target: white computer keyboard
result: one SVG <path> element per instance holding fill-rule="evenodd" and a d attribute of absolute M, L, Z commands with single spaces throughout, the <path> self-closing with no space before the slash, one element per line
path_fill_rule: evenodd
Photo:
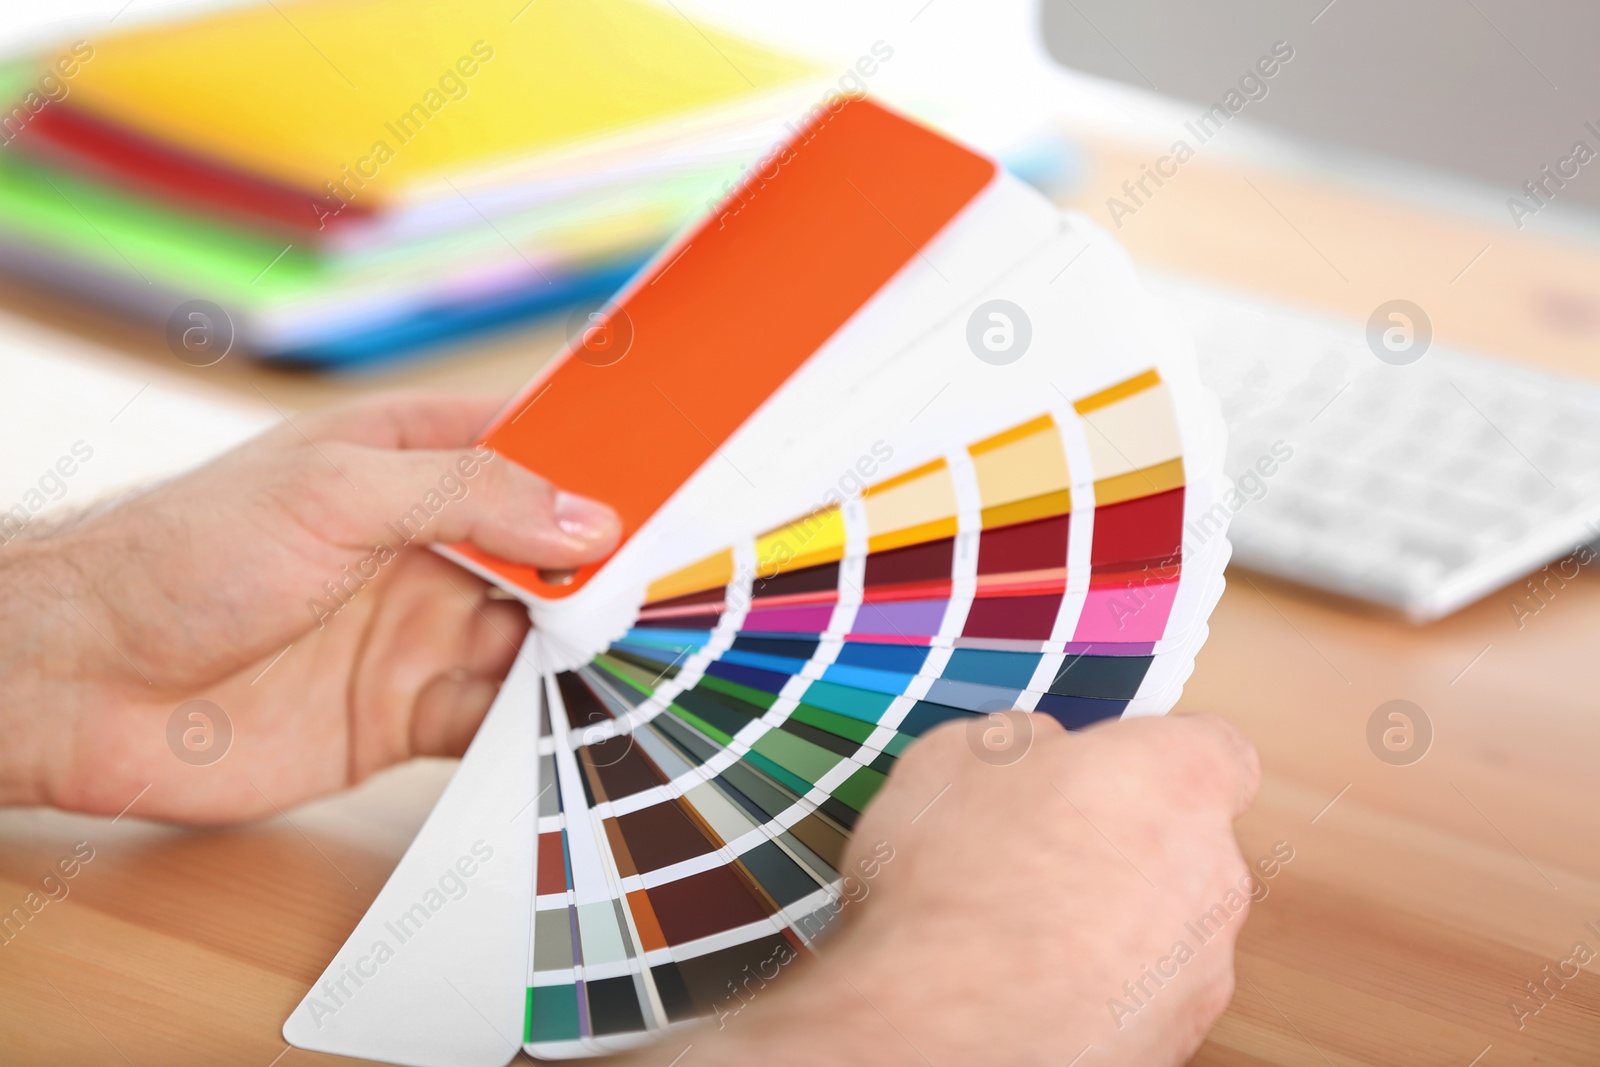
<path fill-rule="evenodd" d="M 1319 316 L 1166 275 L 1148 275 L 1151 290 L 1169 301 L 1194 332 L 1203 379 L 1219 394 L 1230 430 L 1227 471 L 1240 491 L 1230 533 L 1240 565 L 1395 608 L 1417 621 L 1437 618 L 1600 539 L 1600 386 L 1433 343 L 1416 362 L 1396 366 L 1380 360 L 1366 342 L 1367 323 Z M 1589 554 L 1581 553 L 1564 567 L 1569 573 Z"/>

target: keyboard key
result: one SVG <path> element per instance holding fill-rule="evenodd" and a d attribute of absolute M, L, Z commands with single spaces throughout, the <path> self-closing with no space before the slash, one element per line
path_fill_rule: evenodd
<path fill-rule="evenodd" d="M 1401 609 L 1418 620 L 1441 615 L 1516 578 L 1539 551 L 1552 560 L 1571 551 L 1570 532 L 1588 520 L 1600 531 L 1600 386 L 1435 344 L 1415 365 L 1389 366 L 1372 357 L 1365 347 L 1363 323 L 1329 319 L 1169 277 L 1158 277 L 1150 287 L 1170 299 L 1195 330 L 1203 380 L 1219 393 L 1233 437 L 1228 470 L 1241 473 L 1280 439 L 1291 443 L 1295 454 L 1269 482 L 1269 493 L 1240 511 L 1230 531 L 1238 563 Z M 1437 598 L 1447 582 L 1465 589 L 1446 604 Z M 1475 585 L 1458 582 L 1470 571 Z"/>

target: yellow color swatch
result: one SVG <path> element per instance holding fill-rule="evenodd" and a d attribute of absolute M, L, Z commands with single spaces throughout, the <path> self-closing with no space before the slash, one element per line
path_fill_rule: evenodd
<path fill-rule="evenodd" d="M 644 601 L 649 604 L 717 587 L 725 586 L 732 581 L 734 569 L 732 549 L 724 549 L 693 564 L 658 579 L 650 585 Z"/>
<path fill-rule="evenodd" d="M 983 509 L 981 515 L 983 529 L 990 529 L 1069 513 L 1072 509 L 1072 500 L 1070 488 L 1052 492 Z"/>
<path fill-rule="evenodd" d="M 371 197 L 423 181 L 624 133 L 645 124 L 736 103 L 811 75 L 811 65 L 648 0 L 538 0 L 523 7 L 501 0 L 281 0 L 209 12 L 179 24 L 154 24 L 94 40 L 95 54 L 73 81 L 72 104 L 174 145 L 318 193 L 358 169 Z"/>
<path fill-rule="evenodd" d="M 758 537 L 756 544 L 756 578 L 768 578 L 780 573 L 838 560 L 843 557 L 846 535 L 842 511 L 837 506 L 819 510 Z"/>
<path fill-rule="evenodd" d="M 1080 403 L 1079 410 L 1085 429 L 1094 475 L 1097 481 L 1166 463 L 1182 455 L 1182 445 L 1169 388 L 1151 373 L 1151 381 L 1135 392 L 1127 393 L 1107 403 L 1085 410 Z"/>
<path fill-rule="evenodd" d="M 1098 480 L 1095 484 L 1095 502 L 1098 507 L 1171 490 L 1185 485 L 1184 462 L 1180 457 L 1161 464 Z"/>
<path fill-rule="evenodd" d="M 957 530 L 957 504 L 953 480 L 945 460 L 940 459 L 868 488 L 863 501 L 867 516 L 869 534 L 868 551 L 882 551 L 954 535 Z"/>
<path fill-rule="evenodd" d="M 985 529 L 1071 511 L 1070 474 L 1058 429 L 1053 419 L 1047 415 L 970 446 L 969 451 L 976 471 Z"/>
<path fill-rule="evenodd" d="M 1158 372 L 1152 369 L 1081 399 L 1074 404 L 1075 409 L 1081 416 L 1162 383 Z"/>

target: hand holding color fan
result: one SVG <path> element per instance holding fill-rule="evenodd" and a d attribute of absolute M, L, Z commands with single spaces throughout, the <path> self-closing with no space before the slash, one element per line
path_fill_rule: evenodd
<path fill-rule="evenodd" d="M 1214 401 L 1200 388 L 1188 345 L 1154 312 L 1114 243 L 969 152 L 868 102 L 850 101 L 765 159 L 719 213 L 682 237 L 619 295 L 608 314 L 632 341 L 620 356 L 571 351 L 540 375 L 485 435 L 486 444 L 561 486 L 614 504 L 625 535 L 615 556 L 563 586 L 460 547 L 452 555 L 527 599 L 536 625 L 482 732 L 421 835 L 332 967 L 338 1004 L 315 988 L 284 1029 L 295 1044 L 419 1064 L 503 1063 L 517 1031 L 533 1056 L 585 1055 L 624 1048 L 687 1020 L 724 1013 L 743 980 L 813 952 L 839 908 L 842 851 L 857 818 L 906 748 L 939 722 L 967 721 L 977 758 L 1001 761 L 1021 754 L 993 743 L 989 712 L 1020 707 L 1075 728 L 1113 716 L 1162 713 L 1178 698 L 1220 589 L 1228 542 L 1203 517 L 1218 493 L 1223 439 Z M 488 849 L 475 906 L 407 907 L 470 844 Z M 336 976 L 403 932 L 407 938 L 368 986 L 341 996 Z M 1004 359 L 983 335 L 994 323 L 1006 327 Z"/>

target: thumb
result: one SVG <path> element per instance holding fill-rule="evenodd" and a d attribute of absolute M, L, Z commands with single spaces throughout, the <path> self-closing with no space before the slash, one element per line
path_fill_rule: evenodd
<path fill-rule="evenodd" d="M 383 449 L 343 443 L 324 445 L 320 450 L 333 468 L 323 480 L 332 490 L 336 539 L 356 547 L 395 540 L 411 543 L 469 543 L 487 553 L 515 563 L 553 569 L 572 568 L 604 557 L 618 545 L 621 523 L 612 509 L 600 502 L 558 490 L 534 474 L 486 448 L 466 450 Z"/>
<path fill-rule="evenodd" d="M 1243 815 L 1253 803 L 1261 781 L 1261 767 L 1258 753 L 1248 738 L 1237 726 L 1218 716 L 1206 713 L 1183 713 L 1169 716 L 1163 721 L 1173 724 L 1169 730 L 1188 735 L 1184 742 L 1187 757 L 1209 764 L 1210 773 L 1203 777 L 1212 787 L 1214 796 L 1232 821 Z"/>

